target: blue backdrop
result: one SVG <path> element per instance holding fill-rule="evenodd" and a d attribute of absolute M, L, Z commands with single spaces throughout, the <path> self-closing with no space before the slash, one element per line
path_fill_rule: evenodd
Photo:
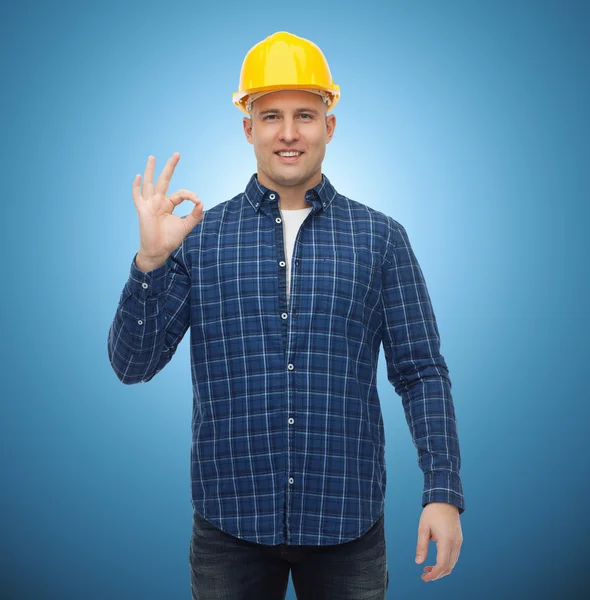
<path fill-rule="evenodd" d="M 428 283 L 451 376 L 459 430 L 466 509 L 462 519 L 464 544 L 453 574 L 426 586 L 414 561 L 423 480 L 399 398 L 387 380 L 382 354 L 378 382 L 386 427 L 388 483 L 385 520 L 390 578 L 389 598 L 485 599 L 583 598 L 586 536 L 590 533 L 588 446 L 590 399 L 588 380 L 588 267 L 590 96 L 590 3 L 570 1 L 447 1 L 247 3 L 149 2 L 20 2 L 3 8 L 0 19 L 2 58 L 2 311 L 0 597 L 10 599 L 110 600 L 190 598 L 188 550 L 191 526 L 189 473 L 191 390 L 187 335 L 172 362 L 148 385 L 123 386 L 116 377 L 107 358 L 107 333 L 139 241 L 137 214 L 130 194 L 134 174 L 143 173 L 148 154 L 156 155 L 156 174 L 175 150 L 182 154 L 170 188 L 195 190 L 208 208 L 241 192 L 257 164 L 242 131 L 242 114 L 231 102 L 245 53 L 256 43 L 279 29 L 309 38 L 320 46 L 341 89 L 335 136 L 327 148 L 323 170 L 340 192 L 390 215 L 406 227 Z M 435 564 L 436 548 L 432 542 L 426 564 Z M 193 205 L 186 202 L 176 211 L 186 215 Z"/>

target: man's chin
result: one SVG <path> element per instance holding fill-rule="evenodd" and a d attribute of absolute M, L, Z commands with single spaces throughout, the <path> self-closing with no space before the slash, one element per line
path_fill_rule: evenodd
<path fill-rule="evenodd" d="M 296 172 L 298 173 L 293 172 L 292 174 L 278 173 L 274 173 L 272 179 L 278 184 L 285 187 L 289 187 L 301 185 L 305 183 L 309 179 L 310 175 L 306 173 Z"/>

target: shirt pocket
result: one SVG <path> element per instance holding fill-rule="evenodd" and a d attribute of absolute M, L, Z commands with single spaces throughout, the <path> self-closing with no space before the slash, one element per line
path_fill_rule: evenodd
<path fill-rule="evenodd" d="M 347 249 L 339 248 L 324 252 L 317 258 L 315 275 L 316 311 L 342 317 L 362 321 L 367 307 L 371 305 L 378 294 L 376 281 L 378 266 L 378 261 L 369 250 L 361 249 Z"/>

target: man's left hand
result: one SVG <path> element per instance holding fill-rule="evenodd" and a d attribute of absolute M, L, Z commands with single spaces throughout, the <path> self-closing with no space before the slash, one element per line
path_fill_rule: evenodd
<path fill-rule="evenodd" d="M 436 564 L 432 566 L 426 566 L 421 577 L 425 582 L 439 579 L 451 573 L 458 559 L 463 539 L 458 507 L 445 502 L 430 502 L 424 508 L 419 522 L 418 535 L 418 542 L 416 552 L 416 561 L 419 565 L 426 559 L 430 540 L 436 541 L 437 550 Z"/>

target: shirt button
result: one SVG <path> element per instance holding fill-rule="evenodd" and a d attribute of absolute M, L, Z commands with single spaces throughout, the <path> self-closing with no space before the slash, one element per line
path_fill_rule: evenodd
<path fill-rule="evenodd" d="M 294 365 L 290 363 L 287 368 L 290 370 L 293 370 L 294 369 Z"/>
<path fill-rule="evenodd" d="M 269 199 L 274 200 L 276 196 L 274 195 L 276 194 L 272 193 L 269 195 Z"/>
<path fill-rule="evenodd" d="M 143 321 L 142 320 L 138 320 L 138 324 L 141 325 L 143 325 Z"/>
<path fill-rule="evenodd" d="M 275 220 L 276 223 L 281 223 L 282 221 L 280 217 L 277 217 Z"/>
<path fill-rule="evenodd" d="M 288 318 L 288 314 L 286 313 L 282 313 L 281 315 L 282 319 L 286 319 Z"/>
<path fill-rule="evenodd" d="M 143 284 L 142 282 L 142 287 L 143 289 L 147 289 L 148 288 L 148 284 L 144 282 Z"/>
<path fill-rule="evenodd" d="M 284 261 L 280 261 L 279 263 L 280 267 L 284 267 L 286 266 L 286 262 Z"/>
<path fill-rule="evenodd" d="M 289 484 L 293 484 L 294 483 L 294 479 L 292 478 L 293 477 L 289 478 Z"/>
<path fill-rule="evenodd" d="M 289 421 L 288 419 L 289 424 L 294 424 L 294 420 L 293 418 L 289 418 Z"/>

